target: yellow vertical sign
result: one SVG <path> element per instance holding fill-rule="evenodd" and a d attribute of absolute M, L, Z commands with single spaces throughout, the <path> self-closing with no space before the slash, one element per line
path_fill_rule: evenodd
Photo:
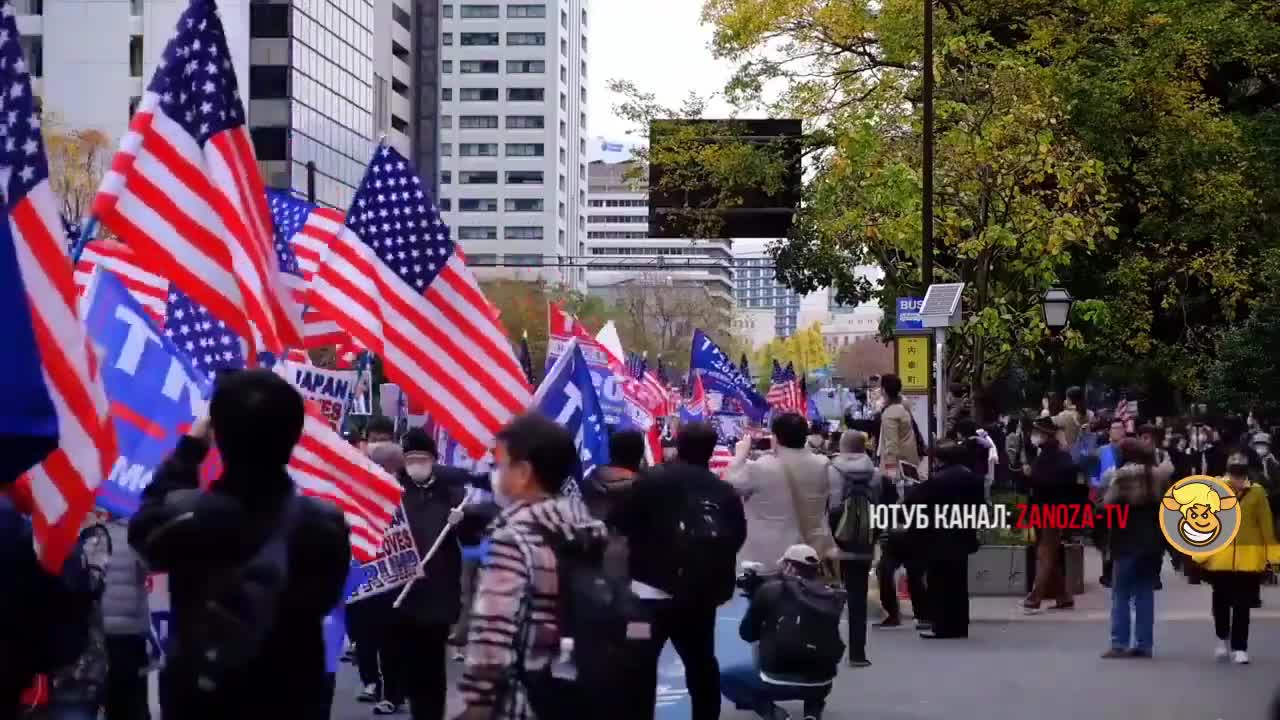
<path fill-rule="evenodd" d="M 928 336 L 914 337 L 896 337 L 897 373 L 902 382 L 904 391 L 928 391 L 930 366 L 929 359 L 929 340 Z"/>

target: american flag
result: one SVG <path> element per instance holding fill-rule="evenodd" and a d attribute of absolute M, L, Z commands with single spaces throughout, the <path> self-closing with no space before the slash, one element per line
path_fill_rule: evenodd
<path fill-rule="evenodd" d="M 800 386 L 793 373 L 783 370 L 775 360 L 773 364 L 771 383 L 766 399 L 772 409 L 776 412 L 805 414 L 805 404 L 800 390 Z"/>
<path fill-rule="evenodd" d="M 728 447 L 722 444 L 718 444 L 715 448 L 713 455 L 710 461 L 710 470 L 719 476 L 723 477 L 729 466 L 733 458 L 733 453 Z"/>
<path fill-rule="evenodd" d="M 297 304 L 304 308 L 303 319 L 304 347 L 311 348 L 348 342 L 349 337 L 337 324 L 312 307 L 310 296 L 311 281 L 315 271 L 322 264 L 332 240 L 338 233 L 351 232 L 345 227 L 343 213 L 333 209 L 317 207 L 283 190 L 269 189 L 267 195 L 275 232 L 275 246 L 284 282 L 290 289 Z"/>
<path fill-rule="evenodd" d="M 302 345 L 301 317 L 280 277 L 273 244 L 271 220 L 221 20 L 213 0 L 193 0 L 181 18 L 98 193 L 93 211 L 104 225 L 126 241 L 150 271 L 166 277 L 247 341 L 252 363 L 261 351 L 281 356 L 286 347 Z"/>
<path fill-rule="evenodd" d="M 188 355 L 193 367 L 211 376 L 219 369 L 239 369 L 245 366 L 243 347 L 239 337 L 229 329 L 226 323 L 213 317 L 208 311 L 175 287 L 171 287 L 169 292 L 167 314 L 164 324 L 164 333 L 180 349 Z"/>
<path fill-rule="evenodd" d="M 421 400 L 429 413 L 475 458 L 484 455 L 501 425 L 528 408 L 532 394 L 504 330 L 460 254 L 409 162 L 393 148 L 379 147 L 347 214 L 347 225 L 356 233 L 335 238 L 328 261 L 322 265 L 312 282 L 316 307 L 334 319 L 361 344 L 382 357 L 387 376 L 414 399 Z"/>
<path fill-rule="evenodd" d="M 294 450 L 288 466 L 289 473 L 302 494 L 331 500 L 342 510 L 349 526 L 352 554 L 361 562 L 371 562 L 381 549 L 384 535 L 399 505 L 402 489 L 397 480 L 341 437 L 319 413 L 315 407 L 308 409 L 302 436 Z"/>
<path fill-rule="evenodd" d="M 659 417 L 669 415 L 672 411 L 671 398 L 669 393 L 656 374 L 648 369 L 647 360 L 647 355 L 632 355 L 633 363 L 629 367 L 634 383 L 640 387 L 635 394 L 642 399 L 647 410 Z"/>
<path fill-rule="evenodd" d="M 168 297 L 169 281 L 139 266 L 131 248 L 115 240 L 102 239 L 88 243 L 75 264 L 75 281 L 78 297 L 83 297 L 87 292 L 97 267 L 114 273 L 148 314 L 158 327 L 163 327 Z"/>
<path fill-rule="evenodd" d="M 96 491 L 116 457 L 115 436 L 95 356 L 77 312 L 74 270 L 67 253 L 67 241 L 57 202 L 49 183 L 49 169 L 28 70 L 21 49 L 13 5 L 6 2 L 0 12 L 0 134 L 5 139 L 0 154 L 0 179 L 12 248 L 8 264 L 15 273 L 4 282 L 19 285 L 26 294 L 26 309 L 4 308 L 30 317 L 11 320 L 29 325 L 35 346 L 5 348 L 7 353 L 34 355 L 24 366 L 42 379 L 51 417 L 25 417 L 32 425 L 48 420 L 43 437 L 56 440 L 57 446 L 19 480 L 18 494 L 30 499 L 36 554 L 45 568 L 57 574 L 77 539 L 82 522 L 92 509 Z M 20 428 L 22 434 L 35 435 L 38 428 Z"/>

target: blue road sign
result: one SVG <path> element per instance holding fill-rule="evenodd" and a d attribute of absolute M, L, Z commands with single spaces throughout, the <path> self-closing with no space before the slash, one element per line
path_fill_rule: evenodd
<path fill-rule="evenodd" d="M 923 326 L 920 311 L 923 302 L 923 298 L 909 297 L 897 298 L 896 318 L 895 329 L 900 330 L 922 330 Z"/>

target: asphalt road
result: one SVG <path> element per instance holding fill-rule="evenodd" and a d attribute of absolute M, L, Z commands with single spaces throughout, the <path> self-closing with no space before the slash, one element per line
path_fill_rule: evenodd
<path fill-rule="evenodd" d="M 841 669 L 825 716 L 830 720 L 951 720 L 962 717 L 986 720 L 1190 720 L 1263 720 L 1280 682 L 1280 589 L 1264 589 L 1264 610 L 1258 611 L 1251 632 L 1252 665 L 1238 666 L 1215 663 L 1211 657 L 1215 642 L 1208 610 L 1208 587 L 1190 585 L 1166 572 L 1166 589 L 1157 594 L 1156 658 L 1149 660 L 1101 660 L 1098 655 L 1107 647 L 1106 592 L 1095 586 L 1077 599 L 1077 611 L 1025 617 L 1015 609 L 1015 598 L 982 598 L 973 600 L 974 623 L 968 640 L 927 641 L 906 630 L 872 632 L 869 642 L 870 669 Z M 368 707 L 353 702 L 357 681 L 350 666 L 343 666 L 334 720 L 363 720 L 372 717 Z M 689 714 L 677 688 L 668 691 L 669 703 L 658 710 L 657 720 L 683 720 Z M 725 704 L 724 720 L 750 719 L 754 714 L 737 711 Z M 451 697 L 451 713 L 458 709 L 457 697 Z M 732 621 L 726 617 L 723 627 L 732 629 Z M 460 666 L 451 665 L 451 675 L 456 676 Z"/>

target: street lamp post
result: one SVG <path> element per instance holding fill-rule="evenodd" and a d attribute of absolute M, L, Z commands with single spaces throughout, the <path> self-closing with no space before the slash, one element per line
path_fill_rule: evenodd
<path fill-rule="evenodd" d="M 1066 289 L 1060 288 L 1047 289 L 1042 298 L 1042 313 L 1045 324 L 1055 342 L 1060 345 L 1061 332 L 1069 326 L 1074 299 Z M 1060 358 L 1056 357 L 1051 359 L 1050 391 L 1056 391 L 1057 379 L 1057 370 L 1056 363 Z"/>
<path fill-rule="evenodd" d="M 933 284 L 933 220 L 934 122 L 934 72 L 933 61 L 934 29 L 934 0 L 924 0 L 922 79 L 922 155 L 922 257 L 921 261 L 922 285 L 926 289 Z"/>

